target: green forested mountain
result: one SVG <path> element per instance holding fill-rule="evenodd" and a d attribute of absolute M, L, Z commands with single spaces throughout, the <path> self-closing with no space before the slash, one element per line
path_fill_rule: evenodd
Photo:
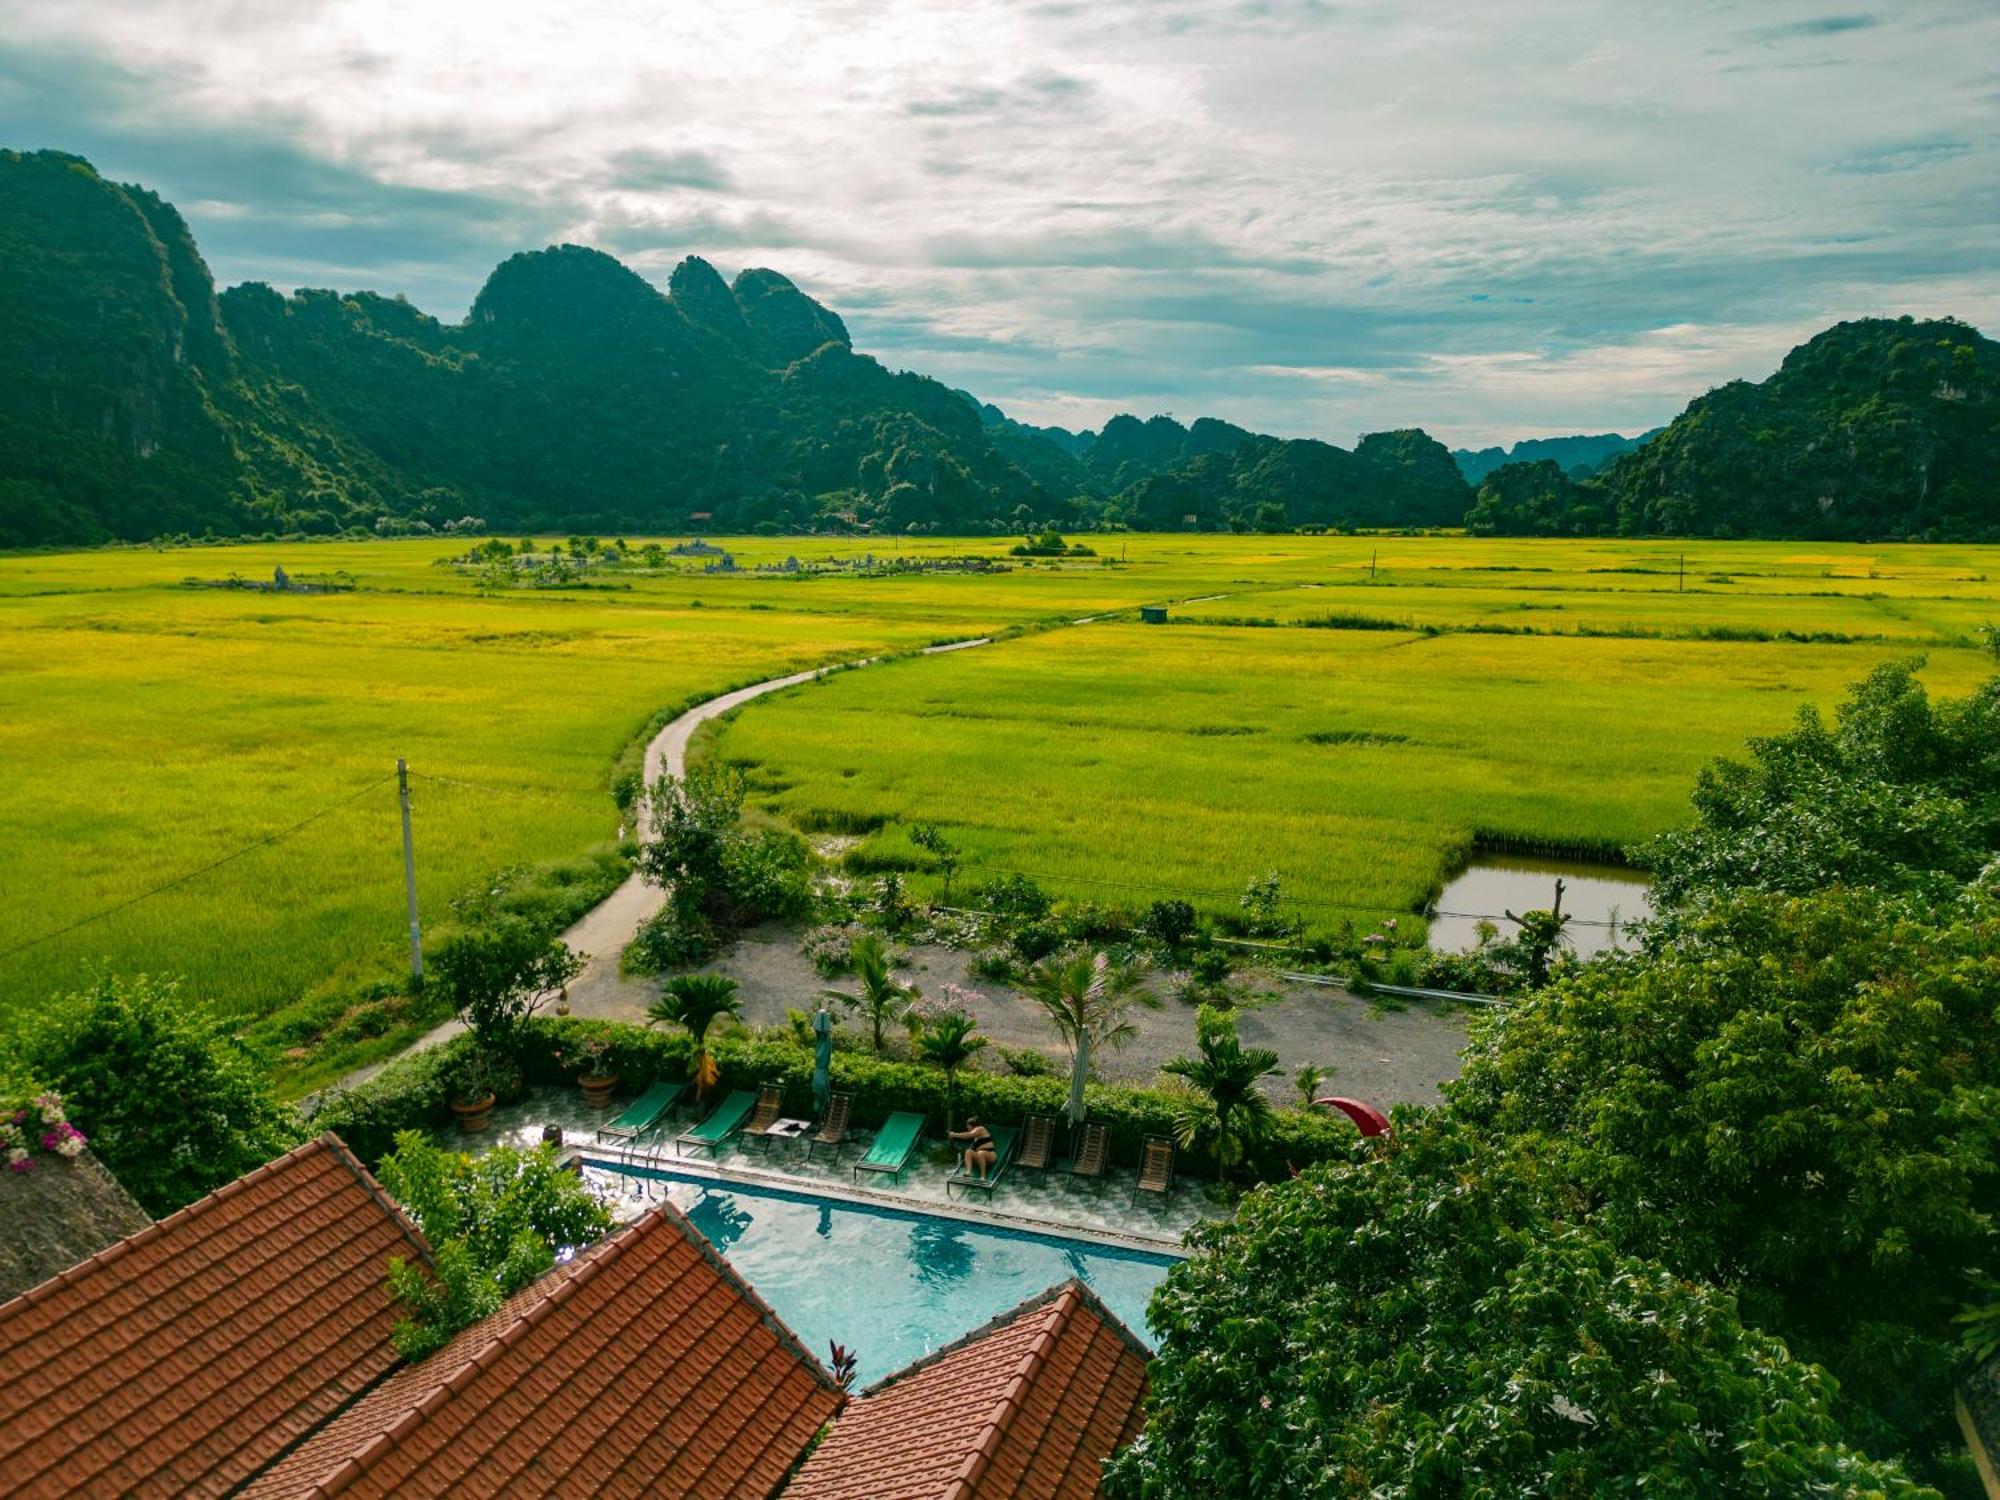
<path fill-rule="evenodd" d="M 1460 525 L 1474 498 L 1450 452 L 1417 429 L 1367 435 L 1352 452 L 1312 440 L 1278 440 L 1211 418 L 1115 416 L 1097 433 L 1031 426 L 920 375 L 893 372 L 853 348 L 843 321 L 773 270 L 747 269 L 730 282 L 693 256 L 677 266 L 664 293 L 604 253 L 571 245 L 515 255 L 496 268 L 462 324 L 444 324 L 397 297 L 245 284 L 219 294 L 183 220 L 152 192 L 109 182 L 73 155 L 0 152 L 0 547 L 189 535 L 397 528 L 477 517 L 495 527 L 625 530 L 832 526 L 985 532 L 1038 523 L 1259 528 Z M 1513 462 L 1485 473 L 1473 525 L 1516 534 L 1624 533 L 1859 537 L 2000 536 L 2000 347 L 1960 322 L 1842 323 L 1792 353 L 1769 381 L 1732 383 L 1697 400 L 1668 428 L 1578 483 L 1578 445 L 1624 444 L 1616 435 L 1515 444 Z"/>
<path fill-rule="evenodd" d="M 1842 322 L 1792 351 L 1775 374 L 1761 383 L 1734 381 L 1699 398 L 1647 445 L 1614 460 L 1598 478 L 1620 532 L 1628 534 L 1791 536 L 1831 539 L 2000 537 L 2000 346 L 1963 322 L 1904 318 Z"/>
<path fill-rule="evenodd" d="M 1138 529 L 1178 529 L 1185 525 L 1231 525 L 1260 530 L 1288 530 L 1299 526 L 1350 527 L 1455 526 L 1463 519 L 1471 496 L 1447 449 L 1416 428 L 1366 435 L 1352 452 L 1317 440 L 1249 436 L 1228 450 L 1205 453 L 1138 481 L 1111 500 L 1112 514 Z"/>

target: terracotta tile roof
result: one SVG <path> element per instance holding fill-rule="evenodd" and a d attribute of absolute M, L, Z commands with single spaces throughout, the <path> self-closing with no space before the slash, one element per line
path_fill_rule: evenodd
<path fill-rule="evenodd" d="M 984 1497 L 1065 1500 L 1097 1494 L 1102 1461 L 1139 1434 L 1149 1352 L 1082 1283 L 1073 1280 L 1050 1290 L 946 1349 L 875 1385 L 854 1402 L 784 1492 L 785 1500 L 979 1500 Z"/>
<path fill-rule="evenodd" d="M 253 1497 L 481 1494 L 643 1494 L 680 1497 L 763 1497 L 772 1494 L 816 1433 L 845 1400 L 823 1369 L 677 1210 L 664 1204 L 538 1280 L 496 1313 L 420 1363 L 406 1366 L 247 1486 Z"/>
<path fill-rule="evenodd" d="M 422 1239 L 340 1141 L 326 1134 L 0 1305 L 0 1468 L 9 1495 L 220 1493 L 241 1481 L 386 1373 L 394 1362 L 385 1266 L 391 1254 L 429 1255 Z"/>

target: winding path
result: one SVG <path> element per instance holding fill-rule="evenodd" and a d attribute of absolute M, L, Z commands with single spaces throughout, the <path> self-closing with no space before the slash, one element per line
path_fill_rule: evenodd
<path fill-rule="evenodd" d="M 664 905 L 664 892 L 635 872 L 561 935 L 568 947 L 588 956 L 585 968 L 568 987 L 571 1015 L 630 1018 L 641 1014 L 657 990 L 654 985 L 620 975 L 620 957 L 645 922 Z M 778 677 L 730 691 L 700 703 L 671 720 L 647 745 L 643 761 L 644 786 L 651 787 L 662 774 L 685 775 L 687 751 L 698 728 L 761 696 L 809 683 L 834 673 L 874 665 L 884 658 L 870 657 Z M 360 1084 L 400 1057 L 438 1044 L 466 1029 L 456 1017 L 431 1030 L 398 1055 L 341 1077 L 328 1091 Z M 983 636 L 923 648 L 919 654 L 935 655 L 988 645 L 993 637 Z M 647 823 L 648 807 L 643 798 L 634 813 L 643 838 Z"/>

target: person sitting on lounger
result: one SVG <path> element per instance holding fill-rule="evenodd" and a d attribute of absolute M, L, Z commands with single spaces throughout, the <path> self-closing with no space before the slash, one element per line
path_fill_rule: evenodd
<path fill-rule="evenodd" d="M 950 1140 L 966 1142 L 963 1159 L 964 1172 L 983 1178 L 987 1176 L 997 1160 L 992 1134 L 981 1121 L 968 1117 L 966 1130 L 948 1132 Z"/>

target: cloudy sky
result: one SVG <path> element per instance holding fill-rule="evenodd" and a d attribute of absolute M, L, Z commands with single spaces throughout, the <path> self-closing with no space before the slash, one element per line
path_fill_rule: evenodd
<path fill-rule="evenodd" d="M 1876 8 L 1801 0 L 1422 0 L 1047 0 L 725 0 L 711 4 L 591 0 L 148 0 L 0 0 L 0 145 L 70 149 L 180 205 L 219 279 L 401 292 L 440 317 L 460 317 L 494 263 L 513 250 L 566 240 L 601 246 L 661 283 L 681 255 L 780 269 L 845 315 L 861 348 L 976 391 L 1025 419 L 1091 426 L 1117 410 L 1220 415 L 1266 431 L 1351 442 L 1361 430 L 1418 424 L 1455 443 L 1650 426 L 1720 380 L 1766 375 L 1790 345 L 1835 319 L 1880 313 L 1955 314 L 2000 332 L 2000 12 L 1992 0 L 1885 0 Z"/>

